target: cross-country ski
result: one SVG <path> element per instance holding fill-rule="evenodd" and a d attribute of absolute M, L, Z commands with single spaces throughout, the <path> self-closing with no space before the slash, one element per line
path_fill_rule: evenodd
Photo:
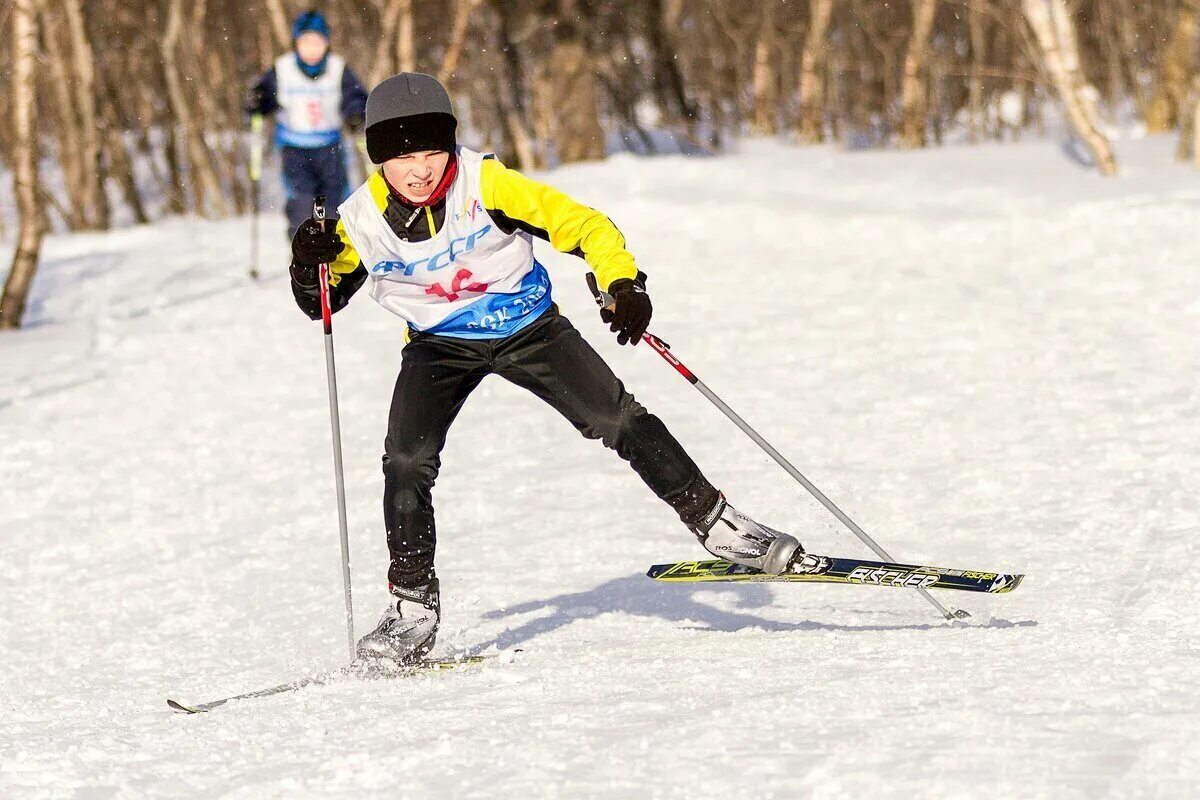
<path fill-rule="evenodd" d="M 358 661 L 336 670 L 317 673 L 270 687 L 201 703 L 187 704 L 168 698 L 166 702 L 170 709 L 187 714 L 204 713 L 232 702 L 269 697 L 296 691 L 309 687 L 325 685 L 335 681 L 350 678 L 365 680 L 381 680 L 414 677 L 422 674 L 443 672 L 483 663 L 490 656 L 474 655 L 436 659 L 422 659 L 400 665 L 385 667 Z"/>
<path fill-rule="evenodd" d="M 1023 575 L 970 570 L 966 570 L 804 554 L 786 572 L 774 574 L 722 560 L 693 561 L 654 565 L 647 572 L 648 577 L 669 583 L 722 582 L 783 582 L 830 583 L 907 588 L 934 588 L 998 594 L 1012 592 L 1022 582 Z"/>

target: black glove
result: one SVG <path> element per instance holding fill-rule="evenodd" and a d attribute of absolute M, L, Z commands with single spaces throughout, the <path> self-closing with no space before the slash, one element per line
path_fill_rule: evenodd
<path fill-rule="evenodd" d="M 255 85 L 248 90 L 245 97 L 243 105 L 243 110 L 247 116 L 251 116 L 263 113 L 264 101 L 264 93 L 261 86 Z"/>
<path fill-rule="evenodd" d="M 652 305 L 645 288 L 645 275 L 639 272 L 636 279 L 623 278 L 613 281 L 607 291 L 614 299 L 615 305 L 614 309 L 601 308 L 601 316 L 603 321 L 610 324 L 610 330 L 617 333 L 617 340 L 620 345 L 631 344 L 636 345 L 647 330 L 652 314 Z"/>
<path fill-rule="evenodd" d="M 317 268 L 319 264 L 332 262 L 341 253 L 345 246 L 338 234 L 331 229 L 324 232 L 315 219 L 310 218 L 300 225 L 292 239 L 293 264 L 291 269 L 292 279 L 302 286 L 314 286 L 317 281 Z M 326 220 L 327 225 L 334 220 Z"/>

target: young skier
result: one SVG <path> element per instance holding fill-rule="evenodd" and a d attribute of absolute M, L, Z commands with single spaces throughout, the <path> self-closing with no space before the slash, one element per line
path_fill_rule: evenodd
<path fill-rule="evenodd" d="M 359 656 L 404 662 L 419 659 L 433 646 L 440 619 L 439 586 L 434 567 L 435 531 L 431 494 L 448 430 L 472 390 L 491 373 L 533 392 L 565 416 L 586 437 L 600 440 L 628 463 L 657 496 L 669 504 L 709 551 L 718 557 L 776 573 L 787 571 L 804 550 L 796 539 L 757 523 L 729 505 L 656 416 L 646 412 L 552 302 L 548 272 L 534 257 L 533 237 L 584 258 L 616 305 L 601 314 L 621 343 L 637 344 L 649 324 L 652 309 L 644 281 L 619 231 L 606 216 L 504 166 L 496 158 L 456 146 L 456 121 L 447 92 L 433 76 L 402 72 L 371 90 L 366 107 L 366 140 L 370 160 L 381 167 L 340 206 L 336 229 L 325 230 L 313 219 L 303 223 L 293 239 L 292 290 L 299 307 L 313 319 L 321 318 L 317 264 L 329 263 L 331 310 L 340 310 L 365 283 L 376 301 L 406 321 L 409 334 L 391 406 L 383 458 L 385 523 L 390 554 L 389 585 L 393 598 L 376 629 L 358 642 Z"/>
<path fill-rule="evenodd" d="M 315 10 L 299 14 L 293 25 L 294 50 L 280 57 L 251 89 L 245 105 L 246 113 L 252 115 L 275 114 L 275 142 L 282 150 L 282 174 L 287 201 L 286 208 L 290 232 L 294 232 L 310 213 L 314 197 L 320 193 L 341 201 L 349 190 L 342 145 L 342 126 L 346 125 L 356 131 L 363 123 L 367 93 L 359 80 L 341 57 L 330 51 L 330 28 L 325 16 Z"/>

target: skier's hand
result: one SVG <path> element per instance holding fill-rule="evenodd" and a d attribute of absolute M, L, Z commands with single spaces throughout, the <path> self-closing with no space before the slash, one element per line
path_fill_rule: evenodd
<path fill-rule="evenodd" d="M 300 225 L 292 239 L 293 267 L 293 277 L 303 284 L 311 285 L 316 283 L 316 268 L 319 264 L 332 262 L 341 253 L 345 246 L 339 235 L 332 230 L 322 230 L 320 224 L 314 219 L 310 218 Z M 311 275 L 311 281 L 304 281 L 300 278 Z M 301 271 L 304 275 L 296 275 L 296 271 Z"/>
<path fill-rule="evenodd" d="M 262 87 L 257 85 L 252 87 L 248 90 L 243 103 L 243 110 L 247 116 L 251 116 L 263 113 L 264 101 L 264 95 Z"/>
<path fill-rule="evenodd" d="M 614 307 L 601 309 L 601 317 L 604 322 L 610 324 L 610 331 L 617 333 L 617 340 L 619 345 L 632 344 L 636 346 L 647 329 L 652 315 L 652 305 L 645 288 L 644 277 L 640 272 L 637 279 L 624 278 L 613 281 L 607 291 L 614 299 Z"/>

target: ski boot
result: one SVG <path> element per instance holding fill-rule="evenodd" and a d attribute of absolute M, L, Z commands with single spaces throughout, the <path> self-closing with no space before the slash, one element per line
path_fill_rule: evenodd
<path fill-rule="evenodd" d="M 385 611 L 376 629 L 359 640 L 357 650 L 358 657 L 369 663 L 390 662 L 398 667 L 419 662 L 434 646 L 440 619 L 440 595 L 438 578 L 432 577 L 428 583 L 410 588 L 389 585 L 390 591 L 396 599 Z"/>
<path fill-rule="evenodd" d="M 722 493 L 714 507 L 698 525 L 689 526 L 706 550 L 721 559 L 758 569 L 767 574 L 779 574 L 787 572 L 804 556 L 804 548 L 795 537 L 760 524 L 739 512 L 729 504 Z"/>

